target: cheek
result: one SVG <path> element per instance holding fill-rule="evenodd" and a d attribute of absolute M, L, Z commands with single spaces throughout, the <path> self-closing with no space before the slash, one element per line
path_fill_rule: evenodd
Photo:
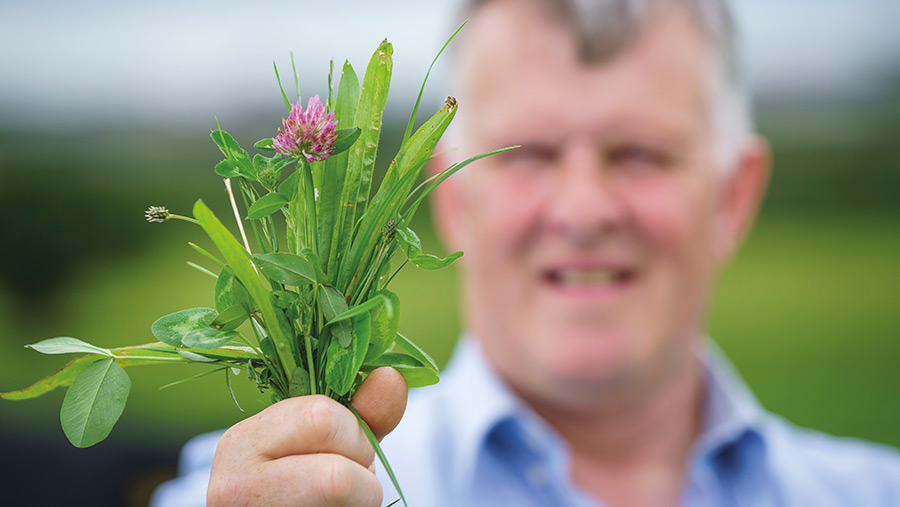
<path fill-rule="evenodd" d="M 711 238 L 713 205 L 709 193 L 698 181 L 687 178 L 680 178 L 675 175 L 666 175 L 666 177 L 650 178 L 632 184 L 628 193 L 631 210 L 644 239 L 655 252 L 665 254 L 681 261 L 701 260 L 705 263 L 712 250 Z"/>

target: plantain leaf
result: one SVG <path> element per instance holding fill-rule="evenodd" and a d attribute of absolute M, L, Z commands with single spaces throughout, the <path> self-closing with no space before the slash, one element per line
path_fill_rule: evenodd
<path fill-rule="evenodd" d="M 237 278 L 247 290 L 262 315 L 267 330 L 272 339 L 285 372 L 293 373 L 296 368 L 292 342 L 293 332 L 282 311 L 275 308 L 269 291 L 264 287 L 249 258 L 249 254 L 228 231 L 202 201 L 198 200 L 194 206 L 193 212 L 194 216 L 217 247 Z"/>
<path fill-rule="evenodd" d="M 287 204 L 289 200 L 279 193 L 270 193 L 261 197 L 249 207 L 248 211 L 247 218 L 252 220 L 264 218 L 279 210 Z"/>
<path fill-rule="evenodd" d="M 123 411 L 127 400 L 131 385 L 130 379 L 123 369 L 110 358 L 104 358 L 87 365 L 78 375 L 64 398 L 60 414 L 63 431 L 71 443 L 77 447 L 88 447 L 101 441 L 107 437 Z"/>
<path fill-rule="evenodd" d="M 349 254 L 342 261 L 342 267 L 338 280 L 340 286 L 346 286 L 348 294 L 353 294 L 365 276 L 358 271 L 370 265 L 375 252 L 377 243 L 381 241 L 383 228 L 389 221 L 397 216 L 424 165 L 429 159 L 440 138 L 454 117 L 458 108 L 455 101 L 449 101 L 443 108 L 418 129 L 400 149 L 397 155 L 390 165 L 378 191 L 372 199 L 363 217 Z"/>
<path fill-rule="evenodd" d="M 370 315 L 372 322 L 372 329 L 369 346 L 365 360 L 366 362 L 381 355 L 392 346 L 399 330 L 400 318 L 400 299 L 395 293 L 385 290 L 376 294 L 383 297 L 383 303 L 370 311 Z"/>
<path fill-rule="evenodd" d="M 339 252 L 344 240 L 339 232 L 342 228 L 338 219 L 340 209 L 341 195 L 347 168 L 348 155 L 346 151 L 332 156 L 325 160 L 322 166 L 322 173 L 318 178 L 321 186 L 317 202 L 319 246 L 319 253 L 323 262 L 323 267 L 327 272 L 331 272 L 331 267 L 336 261 L 332 252 Z M 357 111 L 360 89 L 358 77 L 349 62 L 345 61 L 343 68 L 335 106 L 335 119 L 339 127 L 352 126 Z M 329 281 L 334 282 L 334 277 Z"/>
<path fill-rule="evenodd" d="M 371 181 L 382 123 L 382 117 L 392 72 L 392 45 L 384 39 L 371 58 L 364 76 L 355 118 L 353 124 L 362 130 L 362 139 L 354 145 L 348 152 L 347 168 L 335 225 L 335 232 L 330 253 L 331 261 L 329 267 L 333 272 L 335 262 L 349 247 L 354 225 L 366 208 L 371 186 Z M 337 285 L 343 287 L 350 285 L 341 280 Z M 350 263 L 354 269 L 358 265 Z M 350 271 L 348 268 L 340 271 Z"/>
<path fill-rule="evenodd" d="M 151 330 L 154 336 L 161 341 L 174 347 L 178 347 L 182 346 L 184 337 L 191 332 L 199 329 L 206 328 L 214 321 L 217 316 L 217 312 L 209 308 L 194 308 L 180 311 L 162 317 L 156 320 L 152 325 Z"/>
<path fill-rule="evenodd" d="M 295 286 L 303 286 L 313 283 L 320 283 L 316 269 L 306 257 L 289 253 L 270 253 L 268 254 L 255 254 L 254 258 L 261 271 L 269 278 L 283 284 Z"/>
<path fill-rule="evenodd" d="M 109 349 L 98 347 L 72 337 L 57 337 L 44 340 L 34 344 L 24 345 L 27 347 L 44 354 L 59 354 L 76 353 L 99 354 L 111 357 L 112 355 Z"/>

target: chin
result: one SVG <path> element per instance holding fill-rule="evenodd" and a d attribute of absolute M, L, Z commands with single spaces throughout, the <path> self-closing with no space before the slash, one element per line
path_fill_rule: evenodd
<path fill-rule="evenodd" d="M 635 339 L 626 333 L 612 331 L 599 333 L 594 328 L 591 333 L 579 332 L 575 330 L 558 334 L 537 360 L 544 362 L 548 375 L 563 384 L 572 384 L 600 388 L 618 385 L 631 379 L 638 370 L 639 361 Z"/>

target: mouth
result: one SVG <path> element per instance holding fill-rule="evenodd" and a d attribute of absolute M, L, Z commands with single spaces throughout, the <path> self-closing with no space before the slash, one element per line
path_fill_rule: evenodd
<path fill-rule="evenodd" d="M 627 268 L 593 267 L 560 267 L 543 270 L 543 283 L 555 290 L 570 294 L 589 295 L 594 295 L 613 292 L 624 288 L 631 284 L 635 277 L 635 270 Z"/>

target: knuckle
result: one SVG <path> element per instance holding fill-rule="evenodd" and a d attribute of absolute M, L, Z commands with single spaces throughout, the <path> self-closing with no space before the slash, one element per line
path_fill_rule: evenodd
<path fill-rule="evenodd" d="M 319 439 L 323 441 L 330 441 L 334 439 L 338 430 L 337 425 L 338 415 L 336 403 L 329 399 L 324 397 L 311 397 L 304 406 L 298 421 L 303 432 L 309 434 L 314 435 Z"/>
<path fill-rule="evenodd" d="M 212 473 L 207 492 L 207 505 L 213 507 L 231 505 L 241 505 L 245 503 L 242 499 L 247 491 L 248 486 L 239 474 L 225 474 L 227 475 Z"/>
<path fill-rule="evenodd" d="M 355 471 L 351 463 L 345 459 L 341 459 L 336 456 L 332 459 L 328 460 L 324 467 L 323 471 L 322 480 L 320 484 L 322 497 L 334 505 L 350 505 L 354 490 L 354 479 Z"/>

